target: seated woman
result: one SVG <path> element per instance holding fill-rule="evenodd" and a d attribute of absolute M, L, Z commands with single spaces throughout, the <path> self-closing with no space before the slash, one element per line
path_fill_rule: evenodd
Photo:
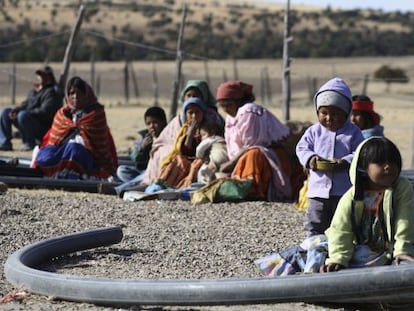
<path fill-rule="evenodd" d="M 173 147 L 175 138 L 177 133 L 183 125 L 183 123 L 179 116 L 175 116 L 167 125 L 163 130 L 157 139 L 154 140 L 150 154 L 150 158 L 148 164 L 142 183 L 143 186 L 149 185 L 156 181 L 160 173 L 160 164 L 162 159 L 170 152 Z M 216 101 L 210 90 L 209 86 L 205 81 L 199 80 L 189 80 L 186 84 L 181 93 L 179 101 L 181 105 L 188 99 L 194 97 L 200 98 L 205 108 L 206 113 L 210 121 L 224 128 L 224 119 L 218 114 L 216 106 Z"/>
<path fill-rule="evenodd" d="M 191 97 L 184 102 L 180 118 L 182 125 L 176 136 L 173 147 L 169 154 L 163 158 L 160 165 L 161 169 L 158 181 L 169 187 L 178 188 L 187 187 L 193 182 L 197 182 L 197 174 L 198 170 L 203 163 L 203 159 L 196 159 L 196 147 L 201 143 L 200 126 L 206 118 L 206 114 L 207 108 L 201 99 L 196 97 Z"/>
<path fill-rule="evenodd" d="M 104 106 L 99 103 L 91 87 L 79 77 L 73 77 L 68 81 L 65 92 L 66 103 L 56 114 L 51 128 L 44 137 L 40 148 L 33 161 L 33 166 L 42 170 L 45 175 L 68 179 L 106 179 L 114 175 L 118 164 L 115 145 L 107 123 Z"/>
<path fill-rule="evenodd" d="M 269 110 L 254 103 L 255 98 L 252 90 L 254 86 L 235 80 L 221 84 L 218 88 L 216 97 L 219 105 L 227 114 L 225 125 L 225 137 L 228 151 L 229 161 L 221 165 L 220 171 L 230 173 L 233 178 L 253 180 L 247 199 L 252 200 L 265 200 L 269 201 L 292 200 L 293 193 L 290 178 L 292 174 L 292 168 L 289 158 L 280 143 L 291 134 L 289 128 L 281 123 Z"/>

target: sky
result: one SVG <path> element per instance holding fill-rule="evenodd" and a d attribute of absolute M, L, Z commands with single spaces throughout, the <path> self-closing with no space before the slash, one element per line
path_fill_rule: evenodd
<path fill-rule="evenodd" d="M 335 0 L 290 0 L 290 5 L 297 5 L 301 4 L 310 5 L 320 6 L 326 8 L 329 4 L 331 8 L 336 8 L 348 10 L 351 9 L 381 9 L 387 12 L 394 11 L 398 11 L 405 12 L 410 11 L 414 12 L 414 2 L 411 0 Z M 280 0 L 267 0 L 268 2 L 285 3 L 287 1 Z"/>

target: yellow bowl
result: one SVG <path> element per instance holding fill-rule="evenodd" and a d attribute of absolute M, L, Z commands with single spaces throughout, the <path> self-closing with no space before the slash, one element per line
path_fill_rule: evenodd
<path fill-rule="evenodd" d="M 334 170 L 337 164 L 337 162 L 336 161 L 324 160 L 317 160 L 316 162 L 316 166 L 317 170 Z"/>

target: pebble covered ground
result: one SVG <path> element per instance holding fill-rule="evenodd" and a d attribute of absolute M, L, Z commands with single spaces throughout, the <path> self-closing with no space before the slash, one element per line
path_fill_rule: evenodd
<path fill-rule="evenodd" d="M 118 226 L 122 228 L 124 237 L 120 244 L 74 253 L 44 264 L 42 269 L 59 273 L 116 278 L 176 279 L 231 278 L 249 278 L 262 276 L 253 263 L 255 259 L 301 242 L 305 236 L 303 230 L 304 213 L 296 210 L 293 204 L 258 202 L 203 204 L 196 206 L 187 201 L 156 201 L 127 202 L 118 197 L 109 195 L 61 191 L 57 190 L 40 190 L 10 189 L 0 197 L 0 243 L 1 247 L 0 260 L 2 267 L 9 255 L 22 247 L 44 239 L 66 234 L 105 227 Z M 125 309 L 134 310 L 293 310 L 351 310 L 342 306 L 333 306 L 298 303 L 222 306 L 131 306 Z M 40 295 L 33 294 L 20 302 L 14 301 L 0 305 L 0 310 L 120 310 L 119 307 L 101 306 L 85 303 L 63 301 Z M 0 282 L 0 297 L 4 297 L 16 289 L 6 279 L 2 268 Z"/>

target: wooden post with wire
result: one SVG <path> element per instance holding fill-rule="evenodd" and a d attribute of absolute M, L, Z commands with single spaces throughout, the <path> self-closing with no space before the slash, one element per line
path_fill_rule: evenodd
<path fill-rule="evenodd" d="M 290 0 L 287 0 L 286 4 L 286 8 L 284 18 L 284 31 L 283 54 L 283 62 L 282 85 L 282 96 L 283 104 L 282 106 L 283 118 L 285 122 L 290 120 L 290 110 L 289 112 L 290 106 L 291 96 L 290 73 L 290 65 L 289 48 L 289 44 L 292 40 L 292 37 L 290 35 L 290 23 L 289 19 L 290 11 Z"/>
<path fill-rule="evenodd" d="M 80 28 L 82 23 L 84 12 L 84 5 L 81 5 L 78 12 L 78 16 L 75 24 L 72 30 L 66 49 L 63 61 L 61 73 L 58 83 L 58 85 L 59 91 L 63 98 L 66 83 L 69 71 L 71 59 L 73 54 L 74 48 L 74 43 L 77 37 Z"/>
<path fill-rule="evenodd" d="M 133 67 L 133 65 L 131 61 L 129 64 L 130 68 L 130 72 L 132 80 L 133 87 L 134 89 L 134 93 L 137 100 L 138 100 L 140 93 L 139 95 L 139 90 L 138 83 L 135 71 Z"/>
<path fill-rule="evenodd" d="M 158 81 L 158 77 L 156 63 L 154 60 L 153 65 L 152 71 L 153 85 L 152 83 L 153 89 L 153 95 L 154 101 L 153 105 L 155 106 L 159 106 L 159 100 L 158 102 L 159 94 Z"/>
<path fill-rule="evenodd" d="M 171 120 L 175 116 L 177 111 L 178 105 L 178 98 L 179 88 L 181 77 L 181 71 L 183 58 L 182 57 L 182 52 L 181 47 L 183 39 L 187 12 L 187 5 L 185 0 L 183 3 L 182 18 L 179 33 L 177 44 L 176 59 L 176 72 L 175 79 L 173 85 L 173 93 L 171 105 L 170 116 Z"/>
<path fill-rule="evenodd" d="M 129 69 L 128 60 L 126 60 L 123 70 L 123 74 L 124 90 L 124 96 L 125 104 L 128 104 L 129 102 Z"/>
<path fill-rule="evenodd" d="M 96 95 L 100 96 L 99 95 L 96 91 L 95 71 L 95 50 L 93 47 L 90 52 L 90 83 L 91 87 L 95 90 Z"/>
<path fill-rule="evenodd" d="M 13 73 L 9 74 L 10 87 L 11 103 L 13 107 L 16 103 L 16 63 L 14 62 L 13 61 L 12 72 Z"/>

